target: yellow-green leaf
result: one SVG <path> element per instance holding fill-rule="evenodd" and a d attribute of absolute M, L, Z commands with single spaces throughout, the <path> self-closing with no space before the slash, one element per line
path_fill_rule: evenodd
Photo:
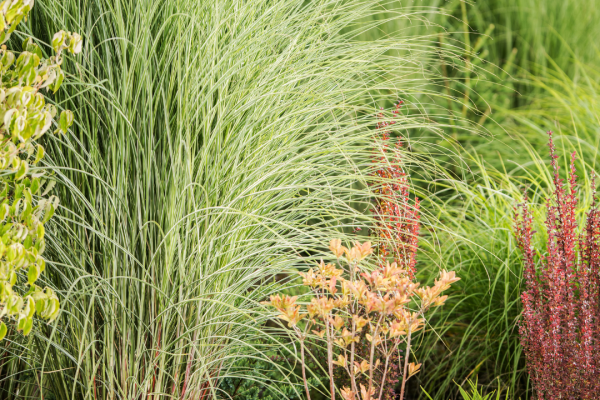
<path fill-rule="evenodd" d="M 34 165 L 38 163 L 43 158 L 45 154 L 44 149 L 41 145 L 38 144 L 37 147 L 37 151 L 35 160 L 33 162 Z M 32 191 L 33 193 L 33 190 Z"/>
<path fill-rule="evenodd" d="M 38 178 L 33 178 L 31 182 L 30 189 L 31 193 L 34 195 L 36 194 L 40 187 L 40 179 Z M 0 197 L 1 199 L 1 194 Z"/>
<path fill-rule="evenodd" d="M 37 268 L 33 265 L 29 267 L 28 276 L 28 284 L 33 285 L 39 276 L 39 272 Z"/>
<path fill-rule="evenodd" d="M 52 40 L 52 46 L 55 52 L 57 52 L 64 46 L 67 35 L 67 34 L 63 29 L 55 34 Z"/>
<path fill-rule="evenodd" d="M 1 340 L 6 336 L 7 332 L 7 327 L 5 323 L 4 322 L 0 322 L 0 340 Z"/>
<path fill-rule="evenodd" d="M 31 332 L 33 325 L 33 318 L 29 317 L 31 318 L 25 318 L 25 321 L 23 325 L 23 335 L 26 336 Z"/>
<path fill-rule="evenodd" d="M 15 176 L 15 179 L 18 180 L 23 179 L 28 171 L 28 163 L 24 161 L 25 162 L 21 162 L 21 165 L 18 171 Z"/>
<path fill-rule="evenodd" d="M 42 221 L 41 220 L 42 224 L 48 222 L 53 215 L 55 211 L 55 210 L 54 206 L 50 204 L 46 210 L 43 220 Z"/>

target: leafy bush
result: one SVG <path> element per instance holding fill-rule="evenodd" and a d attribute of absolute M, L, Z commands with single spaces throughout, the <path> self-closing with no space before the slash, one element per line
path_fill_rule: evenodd
<path fill-rule="evenodd" d="M 37 166 L 44 156 L 44 148 L 37 142 L 51 127 L 57 112 L 56 107 L 46 102 L 42 89 L 56 93 L 65 78 L 61 68 L 64 50 L 75 54 L 81 52 L 82 40 L 78 34 L 61 31 L 54 36 L 51 44 L 55 54 L 48 58 L 43 58 L 42 49 L 28 37 L 23 43 L 23 51 L 17 56 L 4 45 L 22 20 L 26 20 L 34 0 L 5 0 L 0 5 L 0 72 L 2 79 L 0 90 L 0 205 L 0 308 L 0 340 L 4 338 L 8 329 L 3 319 L 16 320 L 16 328 L 26 336 L 32 331 L 34 314 L 50 321 L 55 320 L 59 312 L 59 299 L 50 287 L 42 288 L 35 284 L 47 265 L 42 255 L 45 249 L 45 224 L 52 216 L 58 205 L 57 196 L 43 198 L 52 188 L 55 182 L 50 180 L 44 169 Z M 66 110 L 61 112 L 55 133 L 66 133 L 73 121 L 73 112 Z M 17 285 L 21 279 L 18 275 L 26 275 L 27 290 Z"/>
<path fill-rule="evenodd" d="M 402 374 L 400 398 L 404 398 L 406 381 L 420 370 L 421 364 L 409 362 L 411 343 L 414 334 L 422 329 L 424 324 L 424 314 L 429 308 L 442 305 L 446 299 L 441 293 L 457 280 L 453 272 L 442 271 L 434 286 L 420 288 L 411 279 L 410 263 L 398 266 L 395 262 L 370 272 L 361 262 L 372 252 L 370 242 L 358 243 L 350 249 L 341 245 L 340 241 L 333 239 L 330 244 L 331 250 L 338 260 L 344 255 L 346 267 L 338 269 L 332 264 L 320 263 L 317 269 L 302 273 L 304 284 L 312 289 L 313 296 L 305 311 L 296 303 L 297 297 L 274 295 L 268 304 L 276 308 L 280 317 L 293 329 L 300 344 L 301 352 L 302 372 L 307 399 L 311 398 L 305 369 L 305 343 L 310 332 L 326 341 L 331 399 L 336 398 L 336 384 L 334 378 L 334 365 L 340 367 L 349 375 L 351 387 L 341 387 L 341 395 L 345 400 L 382 398 L 390 359 L 402 350 L 404 360 L 400 359 Z M 361 338 L 363 327 L 369 344 L 369 353 L 361 359 L 356 350 L 356 344 Z M 381 366 L 381 380 L 374 381 L 374 373 Z M 375 361 L 376 349 L 383 357 L 383 362 Z M 363 374 L 368 377 L 366 384 L 358 383 Z M 409 308 L 406 304 L 414 302 L 414 308 Z M 304 325 L 299 323 L 305 318 L 309 319 Z M 338 295 L 338 281 L 341 291 Z"/>
<path fill-rule="evenodd" d="M 551 131 L 550 134 L 550 154 L 554 171 L 554 191 L 552 201 L 548 200 L 546 225 L 547 247 L 544 251 L 536 249 L 532 241 L 534 231 L 532 214 L 527 204 L 523 203 L 515 222 L 516 237 L 523 254 L 526 288 L 522 295 L 523 307 L 523 320 L 520 326 L 521 339 L 535 391 L 539 399 L 553 399 L 570 398 L 593 399 L 600 393 L 600 304 L 600 216 L 594 202 L 587 215 L 586 222 L 582 232 L 578 232 L 577 210 L 578 202 L 575 162 L 575 152 L 572 153 L 567 185 L 560 177 Z"/>

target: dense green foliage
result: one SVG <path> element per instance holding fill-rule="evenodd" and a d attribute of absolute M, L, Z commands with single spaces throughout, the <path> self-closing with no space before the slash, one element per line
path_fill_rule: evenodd
<path fill-rule="evenodd" d="M 28 22 L 12 35 L 15 43 L 33 35 L 48 50 L 55 32 L 64 29 L 79 32 L 84 39 L 83 55 L 76 60 L 64 59 L 65 85 L 51 99 L 58 109 L 71 108 L 76 122 L 69 134 L 45 137 L 46 157 L 30 174 L 52 168 L 61 205 L 45 227 L 47 265 L 42 279 L 60 298 L 61 310 L 53 323 L 28 336 L 10 335 L 0 345 L 0 398 L 78 399 L 204 398 L 301 398 L 295 347 L 273 333 L 260 302 L 283 286 L 295 292 L 285 273 L 314 260 L 333 233 L 349 239 L 362 234 L 373 221 L 367 210 L 375 109 L 401 99 L 406 103 L 396 128 L 410 142 L 403 157 L 422 205 L 424 231 L 417 267 L 420 281 L 428 281 L 442 269 L 455 270 L 462 280 L 449 293 L 450 302 L 429 320 L 427 339 L 414 347 L 423 368 L 409 387 L 412 398 L 444 398 L 481 398 L 498 389 L 490 398 L 530 398 L 531 394 L 515 324 L 520 315 L 521 263 L 511 232 L 513 207 L 527 187 L 533 203 L 542 203 L 552 183 L 545 160 L 546 129 L 554 129 L 561 156 L 577 150 L 584 203 L 589 201 L 590 172 L 597 166 L 600 141 L 599 0 L 497 0 L 465 2 L 457 0 L 366 1 L 160 0 L 38 1 Z M 327 391 L 318 349 L 314 349 L 314 363 L 310 365 L 315 394 Z"/>
<path fill-rule="evenodd" d="M 258 305 L 274 290 L 269 283 L 277 275 L 310 261 L 335 231 L 352 238 L 354 226 L 367 226 L 372 218 L 363 212 L 371 193 L 368 187 L 374 107 L 387 93 L 401 89 L 407 100 L 424 92 L 413 88 L 428 79 L 422 72 L 433 56 L 425 41 L 384 39 L 365 43 L 353 40 L 354 33 L 339 32 L 361 16 L 376 12 L 370 1 L 356 1 L 346 5 L 330 0 L 273 2 L 251 1 L 76 1 L 52 0 L 37 4 L 27 32 L 46 41 L 59 26 L 80 32 L 84 39 L 83 58 L 64 67 L 70 72 L 68 94 L 57 93 L 56 101 L 77 111 L 73 134 L 48 140 L 48 164 L 57 169 L 55 192 L 62 201 L 53 223 L 47 230 L 48 277 L 61 299 L 61 312 L 51 328 L 37 334 L 31 344 L 16 340 L 10 344 L 14 358 L 5 357 L 14 378 L 1 381 L 7 397 L 44 391 L 46 399 L 133 399 L 157 395 L 179 398 L 226 397 L 220 380 L 241 375 L 233 365 L 241 356 L 269 360 L 259 341 L 266 315 Z M 403 124 L 436 134 L 441 129 L 418 115 L 402 115 Z M 385 56 L 389 47 L 414 48 L 411 56 Z M 398 71 L 396 76 L 384 77 L 379 71 Z M 252 376 L 259 382 L 269 376 Z"/>
<path fill-rule="evenodd" d="M 474 116 L 473 122 L 483 122 L 494 140 L 461 136 L 459 140 L 468 151 L 464 159 L 474 173 L 467 178 L 473 183 L 461 187 L 441 209 L 442 216 L 456 240 L 442 240 L 445 245 L 437 264 L 429 266 L 435 270 L 449 261 L 464 271 L 463 291 L 451 294 L 452 299 L 462 296 L 452 311 L 442 310 L 433 326 L 438 332 L 446 332 L 437 343 L 424 343 L 423 348 L 430 356 L 433 373 L 421 377 L 423 386 L 436 398 L 451 393 L 458 394 L 453 382 L 464 383 L 466 378 L 478 375 L 480 384 L 493 386 L 500 382 L 507 398 L 528 398 L 531 393 L 516 325 L 521 311 L 520 299 L 522 270 L 520 256 L 512 237 L 513 206 L 518 202 L 524 189 L 529 188 L 533 204 L 543 204 L 552 185 L 547 163 L 547 130 L 555 130 L 562 165 L 568 165 L 568 154 L 577 151 L 579 183 L 584 191 L 580 199 L 589 205 L 590 197 L 591 172 L 597 164 L 600 121 L 598 99 L 600 76 L 594 65 L 600 58 L 597 47 L 587 42 L 588 38 L 576 39 L 597 28 L 593 21 L 597 19 L 598 4 L 580 7 L 580 3 L 548 1 L 518 8 L 523 11 L 521 23 L 511 32 L 517 52 L 513 61 L 519 68 L 514 68 L 512 79 L 503 81 L 502 86 L 478 84 L 477 96 L 488 101 L 492 111 L 486 121 Z M 480 32 L 487 22 L 496 24 L 496 33 L 512 13 L 506 12 L 503 20 L 488 19 L 477 22 Z M 502 67 L 505 61 L 490 50 L 486 58 Z M 536 17 L 527 17 L 528 13 L 556 16 L 536 23 Z M 476 14 L 493 2 L 486 2 L 486 6 L 469 8 Z M 518 9 L 497 7 L 496 12 Z M 506 86 L 514 88 L 520 92 L 507 92 Z M 540 224 L 544 218 L 540 211 L 537 220 Z M 533 37 L 536 30 L 547 34 Z M 548 43 L 538 43 L 543 37 Z"/>
<path fill-rule="evenodd" d="M 78 53 L 81 49 L 81 39 L 79 35 L 61 31 L 53 37 L 52 46 L 55 54 L 48 58 L 43 58 L 42 49 L 29 38 L 23 40 L 22 51 L 18 56 L 5 45 L 22 20 L 26 20 L 34 1 L 20 0 L 4 0 L 0 5 L 0 74 L 1 80 L 0 97 L 0 218 L 2 222 L 0 229 L 0 341 L 5 337 L 9 329 L 4 321 L 14 320 L 18 331 L 27 336 L 33 328 L 35 314 L 51 322 L 59 315 L 59 299 L 50 287 L 42 288 L 36 284 L 47 263 L 42 257 L 45 247 L 45 223 L 53 216 L 59 200 L 56 196 L 43 198 L 55 184 L 38 164 L 44 158 L 44 148 L 36 142 L 57 122 L 58 126 L 54 133 L 66 133 L 73 120 L 73 112 L 66 110 L 62 111 L 58 120 L 54 121 L 57 111 L 55 106 L 47 103 L 42 89 L 56 93 L 65 78 L 61 68 L 63 51 Z M 21 285 L 24 279 L 27 286 Z"/>

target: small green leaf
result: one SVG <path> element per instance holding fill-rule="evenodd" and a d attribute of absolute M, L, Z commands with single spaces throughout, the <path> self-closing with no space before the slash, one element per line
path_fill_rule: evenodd
<path fill-rule="evenodd" d="M 11 262 L 15 260 L 16 256 L 16 251 L 14 247 L 15 246 L 9 246 L 7 250 L 6 257 L 9 262 Z"/>
<path fill-rule="evenodd" d="M 31 204 L 33 203 L 33 199 L 30 187 L 29 177 L 24 180 L 24 188 L 23 195 L 27 203 Z"/>
<path fill-rule="evenodd" d="M 41 59 L 43 59 L 43 54 L 41 49 L 37 44 L 33 44 L 33 48 L 29 51 L 31 51 L 35 54 Z"/>
<path fill-rule="evenodd" d="M 8 245 L 10 240 L 10 232 L 8 231 L 2 235 L 1 240 L 4 245 Z"/>
<path fill-rule="evenodd" d="M 15 54 L 9 51 L 6 51 L 0 60 L 1 65 L 2 63 L 2 68 L 3 70 L 7 70 L 13 63 L 15 59 Z"/>
<path fill-rule="evenodd" d="M 50 180 L 52 181 L 49 181 L 41 195 L 42 196 L 46 196 L 52 189 L 56 184 L 56 181 Z"/>
<path fill-rule="evenodd" d="M 17 109 L 14 108 L 9 110 L 4 114 L 4 126 L 7 132 L 10 133 L 11 126 L 14 121 L 19 115 L 19 113 Z"/>
<path fill-rule="evenodd" d="M 46 210 L 43 220 L 41 221 L 42 223 L 43 224 L 49 221 L 50 219 L 53 215 L 55 211 L 55 209 L 53 205 L 49 205 L 47 209 Z"/>
<path fill-rule="evenodd" d="M 33 285 L 39 276 L 39 272 L 37 268 L 33 265 L 29 267 L 28 276 L 28 284 Z"/>
<path fill-rule="evenodd" d="M 20 203 L 21 203 L 21 199 L 14 199 L 12 204 L 9 209 L 9 214 L 12 215 L 16 215 L 19 213 Z"/>
<path fill-rule="evenodd" d="M 73 112 L 69 110 L 65 110 L 61 112 L 61 113 L 59 121 L 59 126 L 62 132 L 65 133 L 67 132 L 68 128 L 72 125 L 74 117 Z"/>
<path fill-rule="evenodd" d="M 26 322 L 26 318 L 22 317 L 18 320 L 17 326 L 17 330 L 22 331 L 24 328 Z"/>
<path fill-rule="evenodd" d="M 44 239 L 40 239 L 36 241 L 34 247 L 38 252 L 38 254 L 43 254 L 43 253 L 45 250 L 45 241 Z"/>
<path fill-rule="evenodd" d="M 43 224 L 41 223 L 39 223 L 36 229 L 36 233 L 38 238 L 41 239 L 44 237 L 45 233 L 45 229 Z"/>
<path fill-rule="evenodd" d="M 15 179 L 18 180 L 23 179 L 26 175 L 28 171 L 28 163 L 25 161 L 23 161 L 18 171 L 15 175 Z"/>
<path fill-rule="evenodd" d="M 51 118 L 54 118 L 57 114 L 57 109 L 54 105 L 50 104 L 46 106 L 47 110 L 50 114 Z"/>
<path fill-rule="evenodd" d="M 37 139 L 43 135 L 51 127 L 52 121 L 52 117 L 49 111 L 44 111 L 42 120 L 38 126 L 37 130 L 36 130 L 34 139 Z"/>
<path fill-rule="evenodd" d="M 20 199 L 22 196 L 24 188 L 24 185 L 22 184 L 19 184 L 15 185 L 15 190 L 13 198 L 16 199 Z"/>
<path fill-rule="evenodd" d="M 5 323 L 4 322 L 0 322 L 0 340 L 4 339 L 7 333 L 7 327 Z"/>
<path fill-rule="evenodd" d="M 11 286 L 15 285 L 15 284 L 17 280 L 17 273 L 16 275 L 15 271 L 11 271 L 10 274 L 9 279 L 10 277 L 9 282 Z"/>
<path fill-rule="evenodd" d="M 22 43 L 22 50 L 25 51 L 29 51 L 28 48 L 29 45 L 33 44 L 33 41 L 31 37 L 27 37 Z"/>
<path fill-rule="evenodd" d="M 72 33 L 70 37 L 69 50 L 72 54 L 77 54 L 81 52 L 82 48 L 83 41 L 80 35 L 76 33 Z"/>
<path fill-rule="evenodd" d="M 34 195 L 36 194 L 40 187 L 40 178 L 33 178 L 31 182 L 30 189 L 31 193 Z"/>
<path fill-rule="evenodd" d="M 41 315 L 44 310 L 46 301 L 44 300 L 46 299 L 37 299 L 36 302 L 36 311 L 38 316 L 42 316 Z"/>
<path fill-rule="evenodd" d="M 64 80 L 64 74 L 61 69 L 57 72 L 57 76 L 54 82 L 50 87 L 52 89 L 53 93 L 56 93 L 62 84 L 62 83 Z"/>
<path fill-rule="evenodd" d="M 26 336 L 31 332 L 33 325 L 33 318 L 26 318 L 23 327 L 23 335 Z"/>
<path fill-rule="evenodd" d="M 27 250 L 29 250 L 31 247 L 33 243 L 33 240 L 31 235 L 27 235 L 23 243 L 24 248 Z"/>
<path fill-rule="evenodd" d="M 33 319 L 33 317 L 35 314 L 35 309 L 36 309 L 35 305 L 35 301 L 32 296 L 27 296 L 28 304 L 27 306 L 28 314 L 27 314 L 29 319 Z"/>
<path fill-rule="evenodd" d="M 45 154 L 44 149 L 41 145 L 38 144 L 37 147 L 37 151 L 35 160 L 33 162 L 34 165 L 38 163 L 43 158 Z M 33 193 L 33 190 L 32 191 Z"/>
<path fill-rule="evenodd" d="M 55 34 L 52 40 L 52 46 L 55 52 L 57 52 L 64 46 L 67 35 L 67 34 L 63 29 Z"/>
<path fill-rule="evenodd" d="M 0 205 L 0 221 L 2 221 L 5 219 L 9 212 L 9 205 L 5 203 L 4 203 Z"/>
<path fill-rule="evenodd" d="M 26 85 L 30 85 L 34 83 L 37 76 L 36 72 L 35 67 L 29 67 L 23 75 L 23 80 Z"/>
<path fill-rule="evenodd" d="M 60 304 L 58 299 L 54 298 L 49 301 L 52 305 L 52 311 L 49 316 L 48 318 L 49 322 L 51 322 L 55 320 L 58 316 L 60 311 Z"/>

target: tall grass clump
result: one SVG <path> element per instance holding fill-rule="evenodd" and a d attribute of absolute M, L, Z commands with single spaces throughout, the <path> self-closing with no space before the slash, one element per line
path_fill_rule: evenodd
<path fill-rule="evenodd" d="M 366 15 L 362 21 L 378 21 L 382 23 L 377 30 L 363 33 L 363 38 L 373 40 L 399 31 L 419 35 L 436 33 L 426 28 L 434 24 L 453 35 L 455 45 L 472 49 L 482 44 L 480 57 L 500 67 L 511 58 L 511 54 L 516 50 L 513 60 L 520 69 L 540 74 L 547 68 L 552 68 L 555 61 L 562 69 L 573 67 L 572 59 L 577 58 L 587 64 L 598 59 L 598 45 L 595 41 L 600 31 L 596 22 L 600 16 L 597 0 L 490 0 L 486 1 L 468 0 L 431 0 L 427 1 L 411 0 L 404 1 L 396 0 L 382 4 L 382 13 Z M 399 20 L 393 17 L 400 10 L 410 9 L 412 20 L 405 19 Z M 414 23 L 424 16 L 429 23 Z M 487 37 L 483 43 L 481 37 Z"/>
<path fill-rule="evenodd" d="M 567 70 L 570 74 L 574 73 L 572 60 L 576 58 L 588 63 L 598 61 L 598 45 L 594 40 L 600 33 L 600 28 L 596 22 L 600 16 L 597 0 L 498 0 L 465 2 L 454 0 L 441 5 L 446 13 L 455 17 L 464 29 L 451 29 L 459 36 L 469 32 L 469 40 L 465 43 L 474 45 L 482 35 L 491 35 L 482 51 L 481 57 L 503 67 L 505 61 L 511 59 L 511 54 L 516 51 L 513 61 L 520 70 L 542 75 L 556 63 L 561 68 Z M 457 23 L 449 21 L 453 26 L 458 28 Z"/>
<path fill-rule="evenodd" d="M 486 1 L 438 0 L 407 0 L 387 3 L 381 13 L 365 16 L 365 24 L 376 20 L 381 23 L 380 28 L 366 31 L 361 37 L 372 40 L 398 32 L 404 35 L 434 35 L 439 48 L 454 52 L 456 58 L 440 60 L 436 67 L 441 79 L 436 82 L 438 90 L 458 101 L 448 102 L 448 98 L 441 99 L 446 107 L 462 118 L 452 119 L 452 124 L 461 125 L 465 118 L 490 130 L 494 130 L 503 125 L 502 114 L 517 107 L 529 107 L 536 97 L 544 94 L 545 89 L 531 82 L 531 77 L 537 79 L 550 77 L 555 90 L 561 90 L 564 84 L 582 77 L 580 64 L 598 65 L 600 50 L 595 40 L 600 36 L 600 3 L 596 0 L 490 0 Z M 521 148 L 500 129 L 496 141 L 492 142 L 480 136 L 465 134 L 461 130 L 451 131 L 453 137 L 465 146 L 481 146 L 480 154 L 496 153 L 497 149 L 510 151 L 509 147 Z M 411 8 L 411 19 L 393 18 L 398 9 Z M 565 76 L 557 80 L 556 71 L 560 71 Z M 429 23 L 415 23 L 424 20 Z"/>
<path fill-rule="evenodd" d="M 439 200 L 434 200 L 439 206 L 438 216 L 448 231 L 438 231 L 434 239 L 441 244 L 428 265 L 423 267 L 422 274 L 426 276 L 444 263 L 453 264 L 458 275 L 465 278 L 451 289 L 446 307 L 440 310 L 430 319 L 428 329 L 435 331 L 418 344 L 423 350 L 423 367 L 432 373 L 418 377 L 421 385 L 433 398 L 460 398 L 460 391 L 470 379 L 478 378 L 478 385 L 491 391 L 491 387 L 500 384 L 507 398 L 524 398 L 527 391 L 527 374 L 524 368 L 516 325 L 520 312 L 520 294 L 522 270 L 512 235 L 513 206 L 522 196 L 520 182 L 532 183 L 541 182 L 539 175 L 525 176 L 520 170 L 512 171 L 513 176 L 489 169 L 483 169 L 476 183 L 449 182 L 447 191 L 441 191 Z M 543 192 L 543 186 L 535 186 L 535 190 Z M 539 195 L 531 195 L 532 199 L 537 199 Z M 431 206 L 423 203 L 424 208 Z M 470 161 L 475 164 L 478 159 Z"/>
<path fill-rule="evenodd" d="M 525 188 L 534 211 L 534 221 L 537 231 L 544 231 L 545 202 L 553 190 L 553 174 L 547 154 L 547 130 L 555 130 L 553 138 L 557 148 L 558 161 L 567 168 L 573 150 L 582 155 L 577 161 L 581 192 L 580 200 L 581 210 L 576 216 L 581 224 L 591 206 L 592 190 L 591 171 L 597 168 L 600 103 L 597 68 L 578 61 L 578 74 L 574 79 L 557 67 L 542 76 L 530 76 L 526 83 L 537 86 L 538 95 L 530 98 L 531 105 L 510 109 L 501 109 L 497 118 L 503 124 L 490 132 L 497 138 L 488 144 L 471 149 L 472 158 L 464 157 L 473 172 L 474 183 L 448 183 L 447 195 L 439 194 L 447 203 L 432 201 L 439 204 L 437 216 L 450 231 L 446 234 L 439 231 L 439 259 L 431 264 L 434 270 L 444 263 L 455 264 L 457 273 L 464 279 L 451 289 L 449 305 L 439 311 L 431 326 L 441 335 L 422 343 L 428 354 L 423 362 L 424 368 L 436 368 L 437 374 L 419 377 L 427 392 L 440 396 L 459 395 L 453 381 L 463 385 L 468 377 L 479 376 L 479 385 L 490 388 L 500 382 L 507 398 L 528 398 L 532 395 L 517 325 L 521 312 L 520 295 L 524 289 L 523 268 L 513 233 L 514 206 L 522 200 Z M 536 235 L 535 246 L 543 248 L 545 240 L 544 236 Z M 424 203 L 423 208 L 432 208 L 436 204 Z"/>
<path fill-rule="evenodd" d="M 431 318 L 429 327 L 435 334 L 424 336 L 426 340 L 421 343 L 423 368 L 431 373 L 419 377 L 421 386 L 434 398 L 460 398 L 459 385 L 464 388 L 469 378 L 477 377 L 479 386 L 489 390 L 500 385 L 505 398 L 531 398 L 531 389 L 520 340 L 518 326 L 522 310 L 520 295 L 524 288 L 523 275 L 520 252 L 513 236 L 514 207 L 523 200 L 523 192 L 526 188 L 533 211 L 533 223 L 537 230 L 543 229 L 545 217 L 544 202 L 551 190 L 552 175 L 541 159 L 535 160 L 538 170 L 528 169 L 523 164 L 504 171 L 488 169 L 479 174 L 479 181 L 472 183 L 454 183 L 448 190 L 455 194 L 440 204 L 438 216 L 448 231 L 438 233 L 439 249 L 429 260 L 432 271 L 447 263 L 453 265 L 457 274 L 466 277 L 450 289 L 448 304 Z M 535 246 L 543 245 L 544 237 L 535 237 Z M 586 187 L 581 197 L 585 199 L 591 192 Z M 583 201 L 584 210 L 590 206 L 589 201 Z M 422 275 L 431 274 L 424 265 Z"/>
<path fill-rule="evenodd" d="M 62 201 L 54 222 L 49 225 L 47 283 L 57 291 L 63 309 L 54 324 L 44 326 L 17 357 L 2 356 L 11 373 L 0 376 L 4 399 L 43 392 L 45 399 L 192 399 L 229 398 L 218 383 L 237 374 L 231 365 L 242 357 L 269 361 L 263 347 L 265 317 L 257 305 L 274 292 L 286 272 L 315 259 L 328 237 L 354 238 L 354 228 L 375 222 L 365 211 L 372 195 L 369 188 L 375 108 L 392 94 L 404 99 L 407 111 L 396 118 L 398 128 L 409 134 L 418 130 L 438 135 L 444 121 L 437 126 L 430 122 L 436 115 L 422 116 L 423 103 L 436 94 L 426 91 L 433 60 L 439 57 L 427 38 L 396 36 L 369 42 L 356 40 L 357 31 L 377 28 L 355 25 L 355 20 L 379 11 L 370 1 L 286 1 L 100 0 L 91 2 L 49 0 L 38 4 L 25 32 L 47 41 L 58 26 L 79 32 L 84 39 L 83 60 L 64 66 L 70 74 L 64 95 L 56 95 L 56 105 L 74 110 L 76 123 L 68 136 L 48 141 L 48 166 L 58 171 L 55 191 Z M 427 179 L 432 167 L 406 154 L 407 171 L 416 171 L 414 179 Z M 434 220 L 425 213 L 422 219 L 424 226 Z M 261 382 L 260 373 L 247 377 Z"/>

